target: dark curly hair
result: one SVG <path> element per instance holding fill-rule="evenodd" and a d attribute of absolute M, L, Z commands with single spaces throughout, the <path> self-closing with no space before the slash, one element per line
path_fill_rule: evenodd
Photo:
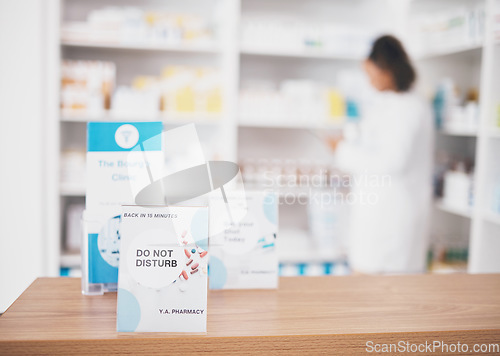
<path fill-rule="evenodd" d="M 370 53 L 368 59 L 374 63 L 378 67 L 391 73 L 396 87 L 397 91 L 402 92 L 408 91 L 412 86 L 416 79 L 416 72 L 401 42 L 395 37 L 389 35 L 385 35 L 380 37 L 374 42 Z"/>

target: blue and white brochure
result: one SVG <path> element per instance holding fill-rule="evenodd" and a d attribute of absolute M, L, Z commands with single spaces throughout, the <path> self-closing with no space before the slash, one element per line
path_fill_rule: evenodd
<path fill-rule="evenodd" d="M 144 157 L 147 153 L 148 160 L 147 164 L 150 171 L 157 169 L 163 165 L 162 141 L 161 136 L 163 128 L 162 122 L 89 122 L 87 128 L 87 170 L 86 211 L 84 217 L 84 236 L 82 250 L 82 289 L 84 294 L 101 294 L 106 291 L 116 290 L 120 249 L 120 243 L 121 205 L 126 204 L 133 204 L 135 199 L 134 192 L 131 187 L 145 180 L 138 174 L 147 175 L 149 170 L 145 168 Z M 130 173 L 130 166 L 142 168 Z"/>
<path fill-rule="evenodd" d="M 278 201 L 277 196 L 274 192 L 256 191 L 236 191 L 227 194 L 227 200 L 231 201 L 232 215 L 223 220 L 219 219 L 227 209 L 225 199 L 214 194 L 210 198 L 210 276 L 209 285 L 210 289 L 273 289 L 278 287 L 278 274 L 279 266 L 277 250 L 278 218 Z M 237 215 L 244 216 L 238 222 L 231 218 Z"/>
<path fill-rule="evenodd" d="M 121 228 L 121 256 L 119 264 L 117 318 L 117 332 L 184 332 L 201 333 L 206 332 L 207 310 L 207 289 L 208 207 L 127 206 L 123 206 Z"/>

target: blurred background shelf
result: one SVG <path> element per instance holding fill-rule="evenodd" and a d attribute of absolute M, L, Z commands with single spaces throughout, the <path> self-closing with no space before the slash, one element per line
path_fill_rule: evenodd
<path fill-rule="evenodd" d="M 87 114 L 76 111 L 61 111 L 61 122 L 78 122 L 101 121 L 161 121 L 165 124 L 170 125 L 180 125 L 192 123 L 199 125 L 217 125 L 222 123 L 223 116 L 219 114 L 195 113 L 161 113 L 150 115 L 152 114 L 129 114 L 125 115 L 121 114 L 117 114 L 107 111 L 101 114 Z"/>
<path fill-rule="evenodd" d="M 242 55 L 262 56 L 281 57 L 307 58 L 312 59 L 323 59 L 338 60 L 361 61 L 364 57 L 360 55 L 354 55 L 330 52 L 322 49 L 303 49 L 299 50 L 287 49 L 280 49 L 277 45 L 277 48 L 261 48 L 257 47 L 244 46 L 239 50 Z"/>
<path fill-rule="evenodd" d="M 86 187 L 83 185 L 75 184 L 61 183 L 60 186 L 60 192 L 61 196 L 74 197 L 84 197 L 86 193 Z"/>
<path fill-rule="evenodd" d="M 125 0 L 49 0 L 35 22 L 25 22 L 32 32 L 40 33 L 34 46 L 24 53 L 28 69 L 42 75 L 29 79 L 37 82 L 29 90 L 38 90 L 34 103 L 44 103 L 37 126 L 41 134 L 39 152 L 47 152 L 48 160 L 37 172 L 46 186 L 38 204 L 47 204 L 46 222 L 43 244 L 48 250 L 43 275 L 55 275 L 68 257 L 61 250 L 66 238 L 64 227 L 69 205 L 84 204 L 85 186 L 60 183 L 76 161 L 83 169 L 74 175 L 83 177 L 86 146 L 85 123 L 91 121 L 163 121 L 167 128 L 195 122 L 207 159 L 233 160 L 245 168 L 253 164 L 254 171 L 275 169 L 276 162 L 295 173 L 320 168 L 336 175 L 335 158 L 325 138 L 345 133 L 352 118 L 362 119 L 366 113 L 361 103 L 368 83 L 362 71 L 362 62 L 374 38 L 383 33 L 391 33 L 403 39 L 410 52 L 419 54 L 412 58 L 418 72 L 417 90 L 432 104 L 443 80 L 449 79 L 449 93 L 458 93 L 454 105 L 465 111 L 465 101 L 473 101 L 479 117 L 477 129 L 444 129 L 436 135 L 436 158 L 444 152 L 448 171 L 456 168 L 457 162 L 464 163 L 474 186 L 474 208 L 484 212 L 490 205 L 493 190 L 500 178 L 498 160 L 500 129 L 492 125 L 498 121 L 500 62 L 499 38 L 493 35 L 493 14 L 498 13 L 498 1 L 493 0 L 345 1 L 315 0 L 202 0 L 167 1 L 147 0 L 139 2 Z M 183 40 L 174 45 L 167 42 L 83 40 L 66 36 L 64 26 L 70 22 L 90 23 L 90 14 L 111 8 L 132 9 L 143 14 L 152 11 L 162 15 L 195 19 L 195 30 L 201 27 L 206 36 L 204 41 Z M 495 251 L 495 239 L 499 233 L 496 215 L 471 214 L 471 209 L 448 207 L 437 201 L 432 237 L 461 237 L 470 247 L 468 270 L 472 272 L 500 271 L 500 258 L 488 260 L 488 251 Z M 178 109 L 164 104 L 173 98 L 161 92 L 161 103 L 140 114 L 115 115 L 110 110 L 118 108 L 116 96 L 121 88 L 139 97 L 151 83 L 182 88 L 185 74 L 196 78 L 201 71 L 213 75 L 208 84 L 216 82 L 217 109 L 199 113 L 164 114 L 155 110 L 174 111 Z M 112 85 L 106 88 L 105 99 L 97 104 L 105 113 L 94 115 L 59 110 L 79 105 L 62 105 L 63 69 L 80 62 L 111 65 L 113 69 Z M 283 250 L 282 261 L 293 263 L 312 263 L 335 262 L 333 257 L 318 257 L 317 251 L 300 245 L 314 246 L 315 235 L 310 231 L 309 200 L 304 204 L 280 205 L 280 223 L 284 229 L 281 238 L 293 247 L 302 246 L 302 256 L 294 255 L 293 249 Z M 486 17 L 472 40 L 465 27 L 469 22 L 467 18 L 482 8 Z M 280 198 L 302 196 L 303 190 L 280 190 Z M 20 31 L 11 33 L 13 42 L 26 43 L 26 36 Z M 208 83 L 190 79 L 190 89 L 204 89 Z M 182 26 L 190 21 L 165 21 L 156 25 Z M 39 167 L 38 152 L 30 166 Z M 258 118 L 249 112 L 268 114 Z M 127 95 L 121 102 L 127 108 Z M 248 36 L 255 29 L 262 32 Z M 302 234 L 300 240 L 292 231 Z M 327 114 L 318 119 L 318 112 Z M 287 116 L 273 113 L 292 113 Z"/>
<path fill-rule="evenodd" d="M 500 227 L 500 213 L 490 212 L 492 211 L 485 211 L 482 216 L 484 220 L 497 225 Z M 498 236 L 497 236 L 500 240 L 500 235 Z"/>
<path fill-rule="evenodd" d="M 383 15 L 375 1 L 361 0 L 354 7 L 346 3 L 317 0 L 306 3 L 291 0 L 285 7 L 280 0 L 218 0 L 205 2 L 190 1 L 180 4 L 165 2 L 161 7 L 184 14 L 196 13 L 206 19 L 215 14 L 213 38 L 202 42 L 180 42 L 174 45 L 148 41 L 108 41 L 70 40 L 59 35 L 61 58 L 74 60 L 87 59 L 116 63 L 116 86 L 128 84 L 139 74 L 159 76 L 164 65 L 194 66 L 199 69 L 207 66 L 218 68 L 221 78 L 224 105 L 220 114 L 192 113 L 118 115 L 109 110 L 95 116 L 69 111 L 60 111 L 62 149 L 74 150 L 75 142 L 84 147 L 84 126 L 69 124 L 93 121 L 163 121 L 166 127 L 195 123 L 200 131 L 216 131 L 213 135 L 199 134 L 206 148 L 224 142 L 231 143 L 215 156 L 237 161 L 243 169 L 248 161 L 270 167 L 278 161 L 284 165 L 292 159 L 298 162 L 324 166 L 331 170 L 332 154 L 326 142 L 326 137 L 337 135 L 348 127 L 345 123 L 361 120 L 363 112 L 345 113 L 345 117 L 319 118 L 317 114 L 295 110 L 294 104 L 301 108 L 327 103 L 312 101 L 330 90 L 329 95 L 343 95 L 345 100 L 350 96 L 361 95 L 363 82 L 357 77 L 372 38 L 379 33 L 394 33 L 412 36 L 417 32 L 422 44 L 413 58 L 419 73 L 419 90 L 426 94 L 436 89 L 444 78 L 453 78 L 453 84 L 462 89 L 473 88 L 480 89 L 482 122 L 476 128 L 459 125 L 437 131 L 436 152 L 446 152 L 450 160 L 463 159 L 476 169 L 474 183 L 481 196 L 486 195 L 484 182 L 490 173 L 489 162 L 486 158 L 490 143 L 485 143 L 485 137 L 500 138 L 500 129 L 494 128 L 485 131 L 482 127 L 486 119 L 485 105 L 491 105 L 493 98 L 483 93 L 492 93 L 492 60 L 488 56 L 497 55 L 490 50 L 496 41 L 489 37 L 469 39 L 449 38 L 448 26 L 442 26 L 451 15 L 460 18 L 478 14 L 470 11 L 479 7 L 494 7 L 493 0 L 463 1 L 458 4 L 448 1 L 408 1 L 409 11 L 402 13 L 403 6 L 390 8 Z M 304 198 L 305 206 L 296 203 L 280 208 L 280 220 L 286 228 L 280 236 L 286 244 L 280 256 L 281 263 L 333 263 L 334 257 L 320 255 L 314 245 L 307 215 L 309 189 L 279 189 L 282 204 L 287 197 Z M 452 234 L 470 239 L 470 243 L 483 238 L 484 230 L 478 227 L 471 209 L 448 206 L 441 199 L 434 204 L 437 210 L 445 213 L 434 217 L 434 233 L 445 236 Z M 74 14 L 79 8 L 89 12 L 107 5 L 120 6 L 120 1 L 106 1 L 61 0 L 63 26 L 72 21 L 82 21 L 85 11 L 76 18 Z M 70 202 L 85 195 L 85 187 L 60 185 L 60 195 Z M 157 8 L 159 3 L 149 1 L 133 4 L 139 9 Z M 456 229 L 456 216 L 465 218 L 463 227 Z M 331 24 L 342 26 L 340 32 L 328 32 Z M 277 33 L 286 34 L 283 41 L 274 39 Z M 311 101 L 298 103 L 297 99 L 307 97 Z M 399 24 L 394 23 L 393 18 L 405 19 Z M 480 198 L 476 203 L 483 207 L 486 203 Z M 63 202 L 60 208 L 63 214 L 67 204 Z M 271 37 L 259 32 L 266 28 Z M 496 216 L 490 216 L 487 221 L 497 221 Z M 343 33 L 334 41 L 328 38 Z M 466 269 L 462 264 L 457 270 Z M 290 32 L 290 26 L 298 31 Z"/>
<path fill-rule="evenodd" d="M 320 123 L 310 122 L 312 123 L 302 122 L 306 120 L 294 120 L 290 117 L 288 122 L 285 120 L 278 120 L 274 117 L 270 116 L 266 121 L 260 118 L 254 120 L 250 120 L 251 116 L 240 115 L 240 119 L 238 123 L 238 127 L 259 128 L 272 128 L 295 129 L 324 129 L 339 130 L 344 127 L 343 120 L 339 119 L 340 123 Z"/>
<path fill-rule="evenodd" d="M 78 41 L 72 41 L 62 40 L 60 45 L 68 47 L 93 48 L 107 50 L 113 50 L 117 49 L 121 50 L 144 51 L 155 51 L 178 52 L 192 52 L 196 54 L 204 53 L 211 54 L 217 54 L 221 52 L 221 47 L 215 44 L 172 44 L 150 43 L 124 43 L 102 42 Z"/>
<path fill-rule="evenodd" d="M 455 136 L 472 137 L 476 137 L 478 133 L 476 129 L 471 129 L 465 128 L 461 129 L 453 128 L 447 128 L 449 129 L 443 128 L 445 129 L 438 130 L 438 133 L 442 135 Z"/>
<path fill-rule="evenodd" d="M 445 212 L 463 217 L 468 219 L 472 218 L 472 209 L 469 207 L 457 207 L 445 204 L 442 200 L 438 200 L 436 203 L 436 207 L 440 210 Z"/>
<path fill-rule="evenodd" d="M 466 54 L 467 56 L 471 52 L 480 51 L 484 48 L 482 43 L 477 43 L 475 44 L 467 44 L 451 46 L 443 46 L 438 50 L 433 50 L 426 53 L 418 54 L 415 56 L 417 60 L 421 60 L 432 59 L 438 57 L 446 56 L 459 55 Z"/>
<path fill-rule="evenodd" d="M 489 136 L 493 138 L 500 138 L 500 128 L 496 127 L 492 128 L 488 131 Z"/>

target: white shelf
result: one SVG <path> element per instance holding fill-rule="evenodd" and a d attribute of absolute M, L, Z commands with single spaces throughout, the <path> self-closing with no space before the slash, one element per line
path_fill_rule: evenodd
<path fill-rule="evenodd" d="M 87 48 L 108 49 L 134 50 L 147 51 L 159 51 L 182 52 L 204 53 L 215 54 L 220 52 L 220 47 L 214 43 L 212 44 L 178 44 L 174 45 L 170 44 L 142 43 L 127 43 L 105 42 L 77 41 L 73 41 L 61 40 L 61 45 L 68 47 L 78 47 Z"/>
<path fill-rule="evenodd" d="M 456 46 L 444 47 L 438 50 L 434 50 L 415 55 L 416 60 L 421 60 L 451 55 L 457 55 L 469 53 L 483 49 L 483 44 L 467 44 L 465 45 L 460 45 Z"/>
<path fill-rule="evenodd" d="M 493 138 L 500 138 L 500 128 L 492 127 L 494 128 L 492 128 L 488 131 L 488 135 Z"/>
<path fill-rule="evenodd" d="M 276 120 L 276 118 L 270 117 L 264 121 L 260 116 L 258 119 L 252 120 L 247 116 L 240 115 L 240 119 L 238 123 L 238 127 L 249 128 L 269 128 L 292 129 L 326 129 L 339 130 L 343 128 L 345 120 L 339 117 L 339 123 L 318 123 L 310 122 L 312 123 L 300 122 L 294 122 L 294 119 L 287 122 L 284 120 Z"/>
<path fill-rule="evenodd" d="M 61 267 L 65 268 L 80 267 L 81 265 L 81 257 L 80 253 L 71 253 L 67 252 L 62 254 L 60 259 L 60 263 Z"/>
<path fill-rule="evenodd" d="M 496 224 L 500 226 L 500 214 L 491 211 L 487 211 L 483 213 L 482 217 L 484 220 L 494 224 Z"/>
<path fill-rule="evenodd" d="M 443 135 L 453 136 L 468 137 L 476 137 L 478 133 L 477 129 L 461 129 L 451 128 L 453 129 L 447 128 L 445 128 L 438 131 L 438 132 Z"/>
<path fill-rule="evenodd" d="M 60 192 L 61 196 L 69 196 L 84 197 L 86 193 L 86 187 L 83 185 L 75 184 L 61 183 L 60 186 Z"/>
<path fill-rule="evenodd" d="M 101 121 L 118 121 L 161 121 L 167 125 L 180 125 L 192 123 L 203 125 L 217 125 L 223 122 L 221 114 L 191 113 L 175 113 L 171 114 L 167 113 L 162 113 L 155 115 L 148 114 L 144 115 L 117 115 L 110 112 L 105 112 L 101 114 L 93 115 L 80 112 L 63 111 L 60 115 L 60 120 L 63 122 L 78 122 Z"/>
<path fill-rule="evenodd" d="M 470 208 L 460 207 L 456 207 L 444 204 L 441 200 L 440 200 L 436 202 L 436 206 L 439 210 L 452 214 L 466 218 L 471 218 L 472 216 L 472 209 Z"/>
<path fill-rule="evenodd" d="M 243 55 L 268 56 L 285 57 L 305 58 L 318 59 L 348 60 L 353 61 L 359 61 L 364 58 L 361 56 L 348 54 L 336 53 L 320 49 L 280 49 L 262 48 L 246 46 L 242 46 L 239 52 Z"/>

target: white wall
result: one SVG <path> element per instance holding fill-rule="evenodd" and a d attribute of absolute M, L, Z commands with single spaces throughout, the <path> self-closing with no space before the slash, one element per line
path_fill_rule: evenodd
<path fill-rule="evenodd" d="M 0 188 L 0 313 L 4 311 L 36 277 L 56 272 L 48 269 L 47 238 L 47 227 L 44 215 L 49 207 L 46 202 L 54 201 L 46 195 L 46 168 L 47 146 L 45 140 L 48 107 L 47 94 L 50 86 L 46 78 L 47 74 L 47 30 L 46 26 L 48 2 L 33 0 L 0 1 Z"/>

